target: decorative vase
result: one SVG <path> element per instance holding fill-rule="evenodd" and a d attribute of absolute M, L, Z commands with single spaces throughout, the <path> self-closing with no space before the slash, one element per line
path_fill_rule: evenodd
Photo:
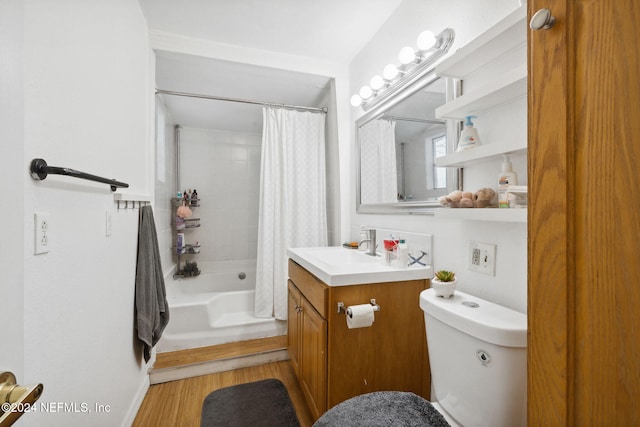
<path fill-rule="evenodd" d="M 443 282 L 434 277 L 431 281 L 431 287 L 435 290 L 435 295 L 445 298 L 450 298 L 454 293 L 456 286 L 457 279 L 449 282 Z"/>

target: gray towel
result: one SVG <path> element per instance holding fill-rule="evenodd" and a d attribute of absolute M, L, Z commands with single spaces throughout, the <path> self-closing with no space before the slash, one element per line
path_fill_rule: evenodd
<path fill-rule="evenodd" d="M 169 320 L 169 312 L 157 238 L 157 234 L 151 206 L 140 207 L 139 216 L 135 300 L 136 326 L 138 338 L 144 344 L 144 358 L 147 363 L 151 356 L 151 349 L 159 340 Z"/>

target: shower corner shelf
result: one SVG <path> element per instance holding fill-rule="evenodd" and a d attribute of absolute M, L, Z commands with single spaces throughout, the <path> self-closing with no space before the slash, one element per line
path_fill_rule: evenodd
<path fill-rule="evenodd" d="M 197 267 L 197 263 L 185 261 L 183 268 L 182 263 L 182 257 L 200 254 L 201 245 L 198 243 L 194 244 L 185 244 L 179 248 L 176 244 L 170 248 L 177 259 L 176 271 L 173 277 L 191 277 L 199 275 L 200 271 Z M 174 223 L 175 237 L 177 241 L 177 234 L 201 227 L 200 218 L 188 218 L 184 219 L 176 216 Z M 177 198 L 175 197 L 171 199 L 174 207 L 187 206 L 190 208 L 200 207 L 200 198 L 186 200 L 183 198 Z"/>
<path fill-rule="evenodd" d="M 187 206 L 191 208 L 198 207 L 200 207 L 200 203 L 202 199 L 198 198 L 196 199 L 190 199 L 186 205 Z M 172 200 L 175 207 L 181 206 L 185 202 L 184 198 L 179 198 L 174 197 Z"/>
<path fill-rule="evenodd" d="M 186 251 L 181 253 L 176 252 L 178 251 L 178 247 L 173 245 L 172 249 L 176 254 L 177 255 L 188 255 L 201 253 L 200 252 L 201 245 L 199 244 L 195 245 L 187 244 L 183 247 L 182 248 Z"/>
<path fill-rule="evenodd" d="M 189 229 L 199 228 L 201 226 L 200 222 L 200 218 L 190 218 L 186 219 L 176 218 L 175 225 L 177 231 L 181 231 Z"/>

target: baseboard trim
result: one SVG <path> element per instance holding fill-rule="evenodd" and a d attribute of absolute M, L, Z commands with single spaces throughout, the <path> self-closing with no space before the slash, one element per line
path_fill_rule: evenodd
<path fill-rule="evenodd" d="M 159 369 L 154 369 L 149 375 L 149 380 L 151 385 L 215 373 L 264 364 L 278 361 L 289 360 L 289 355 L 286 348 L 277 350 L 247 355 L 225 359 L 221 359 L 174 367 Z"/>
<path fill-rule="evenodd" d="M 146 395 L 149 389 L 150 385 L 150 379 L 148 375 L 145 375 L 143 380 L 138 390 L 134 396 L 133 400 L 128 410 L 125 418 L 122 424 L 122 427 L 132 426 L 139 410 Z"/>

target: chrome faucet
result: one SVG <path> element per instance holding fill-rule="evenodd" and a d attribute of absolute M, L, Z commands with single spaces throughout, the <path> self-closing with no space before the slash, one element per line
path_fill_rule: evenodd
<path fill-rule="evenodd" d="M 365 253 L 366 255 L 375 256 L 377 255 L 376 252 L 377 245 L 376 240 L 376 230 L 374 229 L 366 229 L 367 237 L 367 238 L 360 241 L 358 246 L 360 247 L 363 243 L 368 242 L 369 244 L 368 249 Z"/>

